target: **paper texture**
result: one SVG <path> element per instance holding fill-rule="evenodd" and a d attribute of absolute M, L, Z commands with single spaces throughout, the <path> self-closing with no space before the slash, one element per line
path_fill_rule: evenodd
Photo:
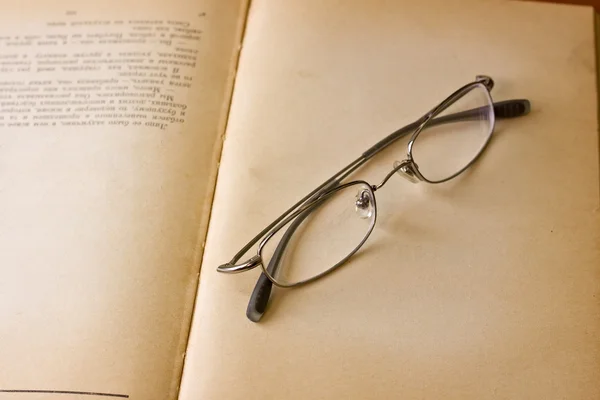
<path fill-rule="evenodd" d="M 110 394 L 133 399 L 172 399 L 176 397 L 195 293 L 202 246 L 214 184 L 219 147 L 245 13 L 245 1 L 111 1 L 94 4 L 62 1 L 2 2 L 0 6 L 0 93 L 2 108 L 0 126 L 0 400 L 12 400 L 98 398 Z"/>
<path fill-rule="evenodd" d="M 415 398 L 480 399 L 484 398 L 585 399 L 599 398 L 600 326 L 599 184 L 597 114 L 593 13 L 591 8 L 515 2 L 443 1 L 301 1 L 273 2 L 257 0 L 251 6 L 221 162 L 180 399 L 328 399 Z M 393 130 L 413 121 L 479 73 L 495 78 L 494 99 L 529 98 L 533 109 L 528 117 L 498 122 L 492 142 L 479 162 L 462 176 L 444 185 L 412 184 L 396 176 L 377 195 L 379 213 L 374 232 L 361 252 L 338 272 L 305 287 L 277 291 L 263 320 L 257 325 L 245 319 L 246 306 L 260 270 L 232 276 L 220 275 L 214 270 L 285 209 Z M 405 142 L 376 157 L 356 176 L 376 185 L 392 167 L 392 162 L 405 158 Z"/>

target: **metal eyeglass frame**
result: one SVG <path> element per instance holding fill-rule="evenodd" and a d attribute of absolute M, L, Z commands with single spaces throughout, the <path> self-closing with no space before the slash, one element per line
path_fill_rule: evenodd
<path fill-rule="evenodd" d="M 475 162 L 483 152 L 492 137 L 496 118 L 506 119 L 527 115 L 530 110 L 530 102 L 524 98 L 493 103 L 490 92 L 495 84 L 491 77 L 481 75 L 471 82 L 461 87 L 416 121 L 401 128 L 390 134 L 368 149 L 359 157 L 323 183 L 287 210 L 259 233 L 239 251 L 229 262 L 219 266 L 216 271 L 224 273 L 238 273 L 250 270 L 260 265 L 263 270 L 251 295 L 246 314 L 251 321 L 258 322 L 266 310 L 273 284 L 279 287 L 292 287 L 306 284 L 334 271 L 351 257 L 367 240 L 375 225 L 377 212 L 374 192 L 379 189 L 397 172 L 413 183 L 423 181 L 434 184 L 447 181 L 459 175 Z M 365 237 L 351 253 L 329 269 L 309 279 L 291 284 L 280 282 L 273 278 L 287 244 L 296 230 L 313 210 L 333 194 L 352 185 L 364 185 L 358 201 L 372 202 L 375 215 Z M 483 86 L 486 90 L 489 102 L 493 107 L 490 132 L 485 142 L 471 161 L 454 174 L 441 180 L 430 180 L 422 175 L 412 156 L 413 144 L 424 128 L 441 124 L 468 120 L 478 118 L 480 108 L 473 109 L 435 118 L 442 112 L 471 90 L 478 86 Z M 359 180 L 342 184 L 342 181 L 381 151 L 412 132 L 407 148 L 407 156 L 402 162 L 395 162 L 393 168 L 377 186 Z M 263 265 L 262 250 L 267 241 L 288 223 L 290 224 L 276 247 L 268 266 Z M 257 254 L 242 263 L 237 262 L 259 241 Z"/>

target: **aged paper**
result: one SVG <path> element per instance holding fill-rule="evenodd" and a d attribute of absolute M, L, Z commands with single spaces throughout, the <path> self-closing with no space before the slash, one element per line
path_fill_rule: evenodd
<path fill-rule="evenodd" d="M 277 2 L 255 0 L 251 6 L 220 169 L 180 399 L 479 399 L 588 399 L 600 397 L 600 336 L 599 173 L 593 12 L 591 8 L 520 2 L 472 1 L 349 1 L 321 0 Z M 525 118 L 498 121 L 492 142 L 479 162 L 458 179 L 442 185 L 412 184 L 396 175 L 377 195 L 379 214 L 373 235 L 352 261 L 328 277 L 302 288 L 276 291 L 266 315 L 258 325 L 245 319 L 246 305 L 260 271 L 228 276 L 215 271 L 266 224 L 385 135 L 412 121 L 480 73 L 494 77 L 493 99 L 530 98 L 533 110 Z M 376 183 L 407 153 L 403 143 L 372 160 L 356 177 Z"/>
<path fill-rule="evenodd" d="M 144 400 L 176 398 L 193 303 L 222 135 L 245 13 L 245 1 L 113 1 L 96 3 L 61 1 L 2 2 L 0 17 L 0 352 L 0 400 L 119 397 Z"/>

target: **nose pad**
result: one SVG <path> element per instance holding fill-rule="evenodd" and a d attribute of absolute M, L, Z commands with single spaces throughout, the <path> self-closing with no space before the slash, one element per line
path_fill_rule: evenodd
<path fill-rule="evenodd" d="M 358 215 L 361 219 L 367 219 L 372 217 L 374 210 L 373 205 L 373 201 L 372 196 L 370 191 L 366 189 L 362 189 L 357 193 L 355 203 L 355 210 Z"/>
<path fill-rule="evenodd" d="M 398 161 L 394 161 L 394 169 L 398 168 L 397 173 L 404 178 L 413 183 L 418 183 L 419 179 L 415 172 L 411 166 L 412 165 L 402 162 Z M 401 164 L 405 164 L 401 166 L 400 167 Z"/>

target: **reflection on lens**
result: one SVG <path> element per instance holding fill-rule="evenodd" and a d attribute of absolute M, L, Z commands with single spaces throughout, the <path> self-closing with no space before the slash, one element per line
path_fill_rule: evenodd
<path fill-rule="evenodd" d="M 262 247 L 261 254 L 266 271 L 279 285 L 288 286 L 312 279 L 332 269 L 352 255 L 368 236 L 373 228 L 376 217 L 376 208 L 373 190 L 365 183 L 357 182 L 333 191 L 316 201 L 309 207 L 279 229 Z"/>
<path fill-rule="evenodd" d="M 471 163 L 484 148 L 493 130 L 494 122 L 493 104 L 488 91 L 483 84 L 478 84 L 469 90 L 449 107 L 433 117 L 417 137 L 413 144 L 412 151 L 412 157 L 422 176 L 428 180 L 434 182 L 445 180 L 455 175 Z M 435 124 L 435 119 L 441 120 L 450 114 L 461 113 L 468 111 L 468 117 L 458 121 Z"/>

